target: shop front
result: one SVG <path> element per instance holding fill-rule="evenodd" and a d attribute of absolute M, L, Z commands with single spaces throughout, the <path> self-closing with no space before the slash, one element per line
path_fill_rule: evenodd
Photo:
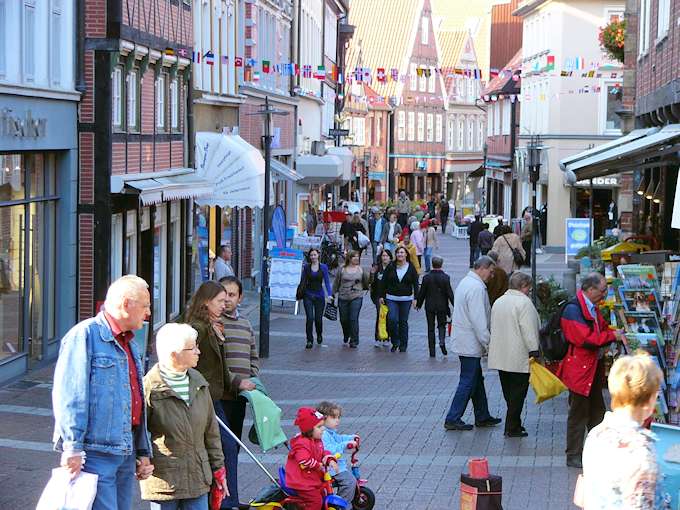
<path fill-rule="evenodd" d="M 30 369 L 38 367 L 57 356 L 60 338 L 76 321 L 76 199 L 77 165 L 76 102 L 5 95 L 0 95 L 0 382 L 19 376 Z"/>
<path fill-rule="evenodd" d="M 620 175 L 616 174 L 585 180 L 577 181 L 572 190 L 572 204 L 574 204 L 575 218 L 586 218 L 591 217 L 593 221 L 593 234 L 595 239 L 606 234 L 607 230 L 615 229 L 619 223 L 618 203 L 619 197 Z"/>
<path fill-rule="evenodd" d="M 297 221 L 298 232 L 302 232 L 306 227 L 307 216 L 310 206 L 315 209 L 330 210 L 334 209 L 339 200 L 339 190 L 341 186 L 349 182 L 347 161 L 341 155 L 328 153 L 324 156 L 306 155 L 298 156 L 296 160 L 296 171 L 302 178 L 296 183 Z M 349 177 L 351 177 L 351 162 L 349 168 Z"/>

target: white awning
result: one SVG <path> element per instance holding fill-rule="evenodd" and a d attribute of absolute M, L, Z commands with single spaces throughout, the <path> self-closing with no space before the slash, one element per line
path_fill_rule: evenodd
<path fill-rule="evenodd" d="M 348 182 L 353 179 L 352 171 L 353 167 L 354 156 L 351 150 L 347 147 L 329 147 L 327 150 L 327 154 L 338 157 L 342 162 L 342 181 Z"/>
<path fill-rule="evenodd" d="M 197 132 L 196 137 L 196 162 L 198 175 L 213 182 L 214 186 L 212 193 L 195 200 L 200 205 L 227 207 L 257 207 L 262 208 L 264 204 L 264 160 L 259 150 L 249 144 L 238 135 L 231 135 L 209 132 Z"/>
<path fill-rule="evenodd" d="M 560 166 L 563 171 L 573 171 L 578 180 L 594 178 L 634 169 L 642 164 L 644 159 L 659 157 L 671 152 L 677 152 L 680 148 L 680 124 L 666 125 L 663 129 L 653 128 L 636 130 L 623 137 L 608 143 L 569 157 L 560 161 Z"/>
<path fill-rule="evenodd" d="M 343 179 L 343 164 L 339 157 L 328 154 L 324 156 L 305 155 L 299 156 L 296 160 L 296 166 L 297 170 L 303 177 L 299 182 L 302 184 L 331 184 Z"/>
<path fill-rule="evenodd" d="M 279 176 L 279 177 L 289 181 L 296 182 L 304 178 L 294 170 L 278 160 L 271 158 L 271 168 L 274 176 Z"/>
<path fill-rule="evenodd" d="M 131 188 L 138 193 L 140 201 L 145 206 L 162 202 L 183 199 L 196 198 L 210 194 L 215 186 L 211 182 L 198 176 L 192 168 L 181 168 L 166 171 L 134 174 L 118 174 L 110 176 L 111 193 L 124 193 Z"/>

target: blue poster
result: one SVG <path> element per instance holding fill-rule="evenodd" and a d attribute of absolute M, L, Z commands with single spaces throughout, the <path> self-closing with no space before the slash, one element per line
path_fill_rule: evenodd
<path fill-rule="evenodd" d="M 276 243 L 277 248 L 284 248 L 286 245 L 286 234 L 287 230 L 285 213 L 282 207 L 279 205 L 274 209 L 272 217 L 271 227 L 273 232 Z"/>
<path fill-rule="evenodd" d="M 565 257 L 575 256 L 580 249 L 588 246 L 591 240 L 592 231 L 590 218 L 567 218 L 566 221 Z"/>
<path fill-rule="evenodd" d="M 209 279 L 209 233 L 206 216 L 202 212 L 198 212 L 197 219 L 196 234 L 198 242 L 198 259 L 202 281 L 205 281 Z"/>

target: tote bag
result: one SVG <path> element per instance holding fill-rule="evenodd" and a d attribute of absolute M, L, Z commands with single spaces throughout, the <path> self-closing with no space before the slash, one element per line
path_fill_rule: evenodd
<path fill-rule="evenodd" d="M 338 307 L 336 306 L 334 301 L 331 301 L 326 304 L 324 312 L 324 317 L 329 320 L 334 321 L 336 321 L 338 317 Z"/>
<path fill-rule="evenodd" d="M 97 487 L 98 475 L 90 473 L 82 472 L 72 480 L 70 473 L 65 469 L 60 467 L 52 470 L 52 475 L 45 488 L 37 505 L 36 510 L 91 510 L 97 491 Z"/>

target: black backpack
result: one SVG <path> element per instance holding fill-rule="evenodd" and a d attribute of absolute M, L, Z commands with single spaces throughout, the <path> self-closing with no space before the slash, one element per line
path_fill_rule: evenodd
<path fill-rule="evenodd" d="M 561 325 L 561 319 L 565 308 L 572 301 L 565 301 L 559 305 L 558 309 L 552 316 L 544 327 L 539 330 L 539 343 L 541 354 L 547 361 L 560 361 L 567 355 L 569 344 L 564 336 Z"/>

